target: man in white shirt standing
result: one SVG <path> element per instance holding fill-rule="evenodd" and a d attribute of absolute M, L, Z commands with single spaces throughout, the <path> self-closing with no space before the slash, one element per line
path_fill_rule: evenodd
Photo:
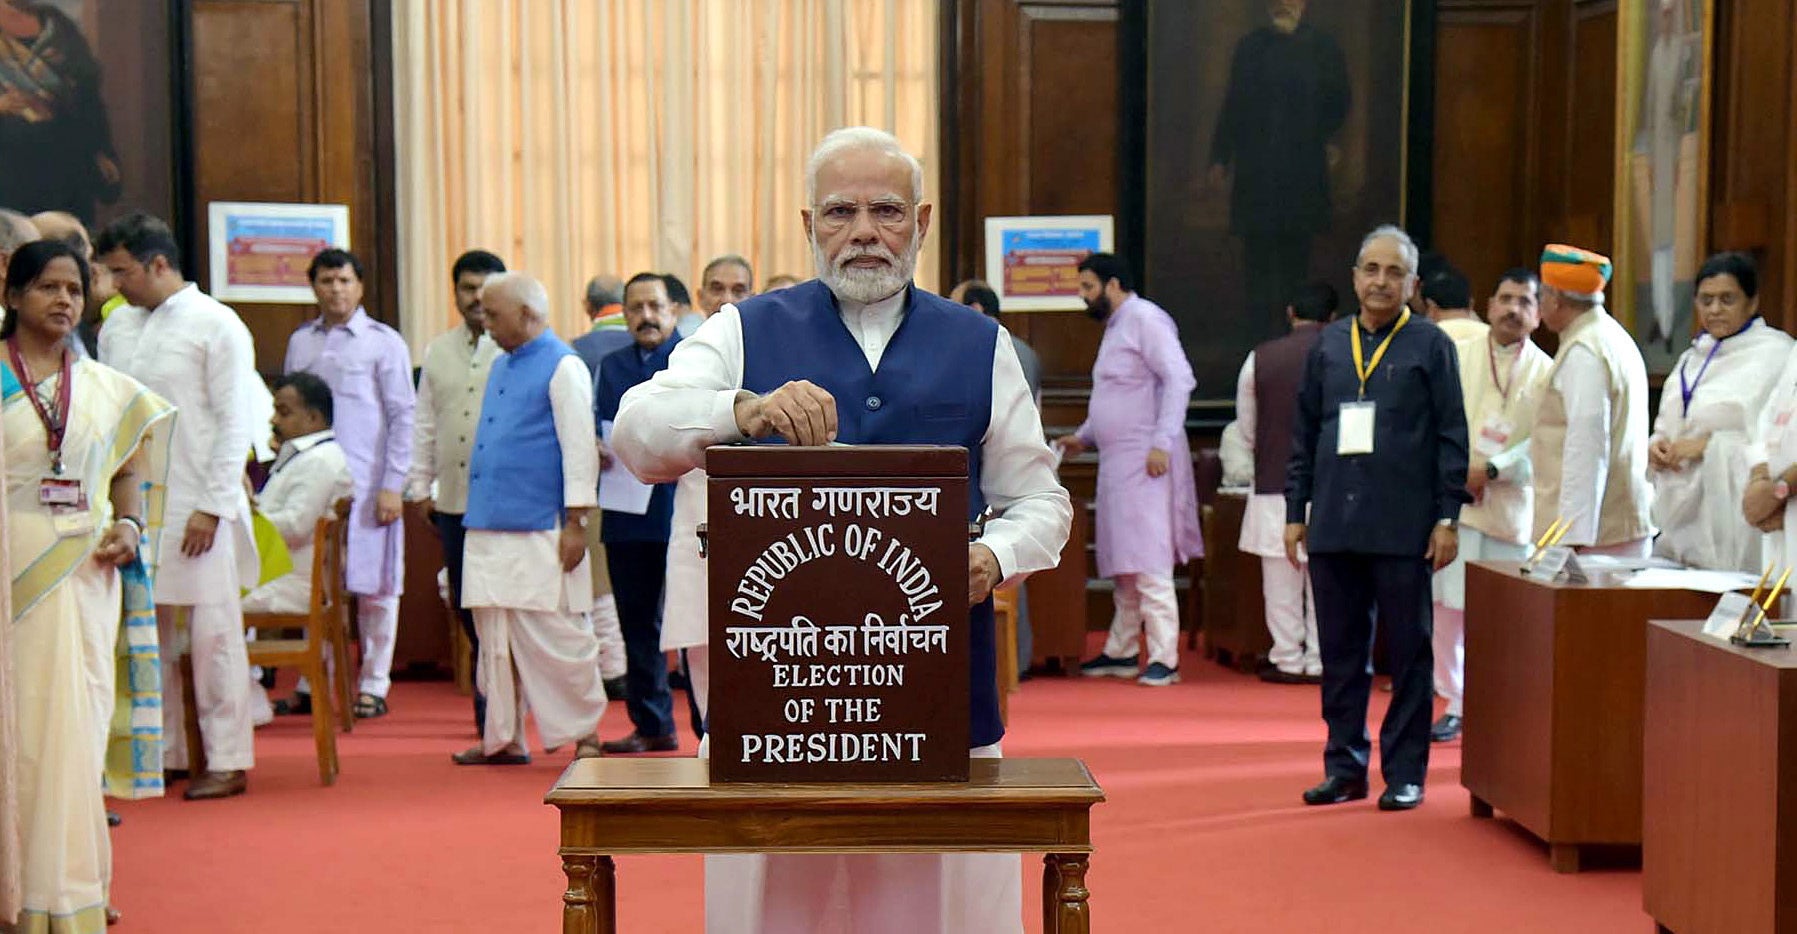
<path fill-rule="evenodd" d="M 1568 524 L 1560 542 L 1586 552 L 1628 557 L 1647 557 L 1653 532 L 1650 514 L 1652 491 L 1647 478 L 1649 437 L 1647 409 L 1648 390 L 1645 364 L 1634 338 L 1604 310 L 1603 292 L 1613 269 L 1607 257 L 1571 246 L 1550 244 L 1541 259 L 1541 320 L 1561 340 L 1536 415 L 1531 454 L 1534 463 L 1535 495 L 1532 540 L 1540 537 L 1557 518 Z"/>
<path fill-rule="evenodd" d="M 1466 486 L 1475 500 L 1460 511 L 1460 545 L 1456 560 L 1433 575 L 1435 692 L 1447 700 L 1446 712 L 1431 726 L 1432 742 L 1450 742 L 1461 734 L 1463 709 L 1465 563 L 1469 560 L 1525 560 L 1533 521 L 1532 465 L 1529 457 L 1532 416 L 1554 361 L 1528 338 L 1539 325 L 1539 279 L 1529 270 L 1514 269 L 1504 273 L 1489 304 L 1490 327 L 1486 333 L 1457 342 L 1463 398 L 1471 447 Z"/>
<path fill-rule="evenodd" d="M 178 618 L 185 615 L 207 772 L 195 775 L 185 795 L 190 801 L 243 794 L 254 758 L 247 657 L 239 587 L 257 582 L 258 567 L 242 476 L 252 448 L 250 386 L 257 385 L 252 337 L 234 311 L 204 294 L 183 276 L 175 238 L 166 223 L 144 214 L 131 214 L 109 223 L 96 240 L 96 252 L 130 306 L 115 311 L 102 331 L 101 360 L 139 380 L 179 408 L 169 458 L 164 530 L 157 549 L 156 598 L 162 653 L 165 766 L 178 772 L 188 768 L 176 635 Z"/>
<path fill-rule="evenodd" d="M 597 504 L 598 460 L 590 374 L 574 352 L 547 329 L 548 297 L 541 282 L 516 272 L 490 276 L 480 290 L 487 330 L 503 354 L 492 363 L 470 459 L 462 601 L 473 612 L 480 639 L 479 680 L 487 699 L 480 744 L 451 757 L 457 765 L 508 765 L 529 763 L 523 719 L 527 707 L 534 715 L 543 745 L 550 750 L 577 741 L 576 757 L 599 756 L 601 749 L 595 731 L 607 703 L 598 665 L 599 646 L 589 618 L 593 600 L 584 527 Z"/>
<path fill-rule="evenodd" d="M 463 323 L 432 340 L 424 353 L 416 399 L 411 467 L 405 497 L 428 515 L 439 535 L 448 577 L 450 598 L 470 645 L 470 671 L 478 668 L 479 643 L 472 613 L 462 605 L 464 525 L 471 453 L 490 367 L 498 348 L 486 331 L 480 289 L 490 276 L 507 271 L 501 258 L 481 249 L 464 252 L 452 266 L 454 301 Z M 477 732 L 485 719 L 485 698 L 476 673 L 473 703 Z"/>
<path fill-rule="evenodd" d="M 933 207 L 924 201 L 922 167 L 889 133 L 859 126 L 836 130 L 809 157 L 804 221 L 820 279 L 722 308 L 674 351 L 668 367 L 627 391 L 614 429 L 612 450 L 641 480 L 666 483 L 699 466 L 709 445 L 778 436 L 797 444 L 957 443 L 967 448 L 980 473 L 969 497 L 975 513 L 987 503 L 998 512 L 969 550 L 970 756 L 998 757 L 1004 728 L 997 706 L 991 589 L 1056 564 L 1071 523 L 1071 510 L 1011 342 L 997 323 L 913 286 L 911 279 Z M 829 930 L 1000 934 L 1021 931 L 1021 881 L 1016 856 L 985 854 L 893 854 L 870 856 L 732 856 L 707 858 L 707 929 L 711 934 Z M 986 400 L 925 423 L 917 413 L 951 398 Z"/>

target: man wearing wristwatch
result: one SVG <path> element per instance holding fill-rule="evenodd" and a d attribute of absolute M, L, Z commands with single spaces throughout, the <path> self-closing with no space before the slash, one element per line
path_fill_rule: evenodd
<path fill-rule="evenodd" d="M 1302 548 L 1308 548 L 1323 668 L 1322 709 L 1329 733 L 1324 752 L 1325 780 L 1302 795 L 1306 805 L 1338 804 L 1367 797 L 1370 750 L 1366 719 L 1371 680 L 1369 660 L 1374 612 L 1385 641 L 1394 692 L 1381 729 L 1382 810 L 1408 810 L 1423 803 L 1432 710 L 1431 573 L 1453 562 L 1457 551 L 1457 518 L 1466 500 L 1467 431 L 1454 342 L 1435 325 L 1404 307 L 1416 283 L 1417 247 L 1404 230 L 1382 226 L 1364 239 L 1353 273 L 1359 313 L 1326 326 L 1307 359 L 1297 401 L 1287 482 L 1285 547 L 1294 566 Z"/>
<path fill-rule="evenodd" d="M 451 756 L 457 765 L 516 765 L 530 762 L 523 719 L 526 706 L 533 714 L 545 749 L 577 741 L 576 757 L 600 755 L 596 729 L 606 702 L 598 665 L 599 646 L 590 621 L 594 602 L 584 528 L 596 501 L 597 465 L 590 374 L 572 350 L 547 329 L 548 296 L 540 281 L 520 273 L 498 273 L 487 278 L 479 291 L 488 334 L 504 353 L 491 363 L 470 458 L 461 597 L 473 614 L 480 644 L 477 674 L 486 702 L 481 744 Z"/>
<path fill-rule="evenodd" d="M 1512 269 L 1503 275 L 1489 303 L 1489 332 L 1456 342 L 1471 450 L 1466 484 L 1475 501 L 1461 509 L 1458 557 L 1434 576 L 1433 641 L 1435 691 L 1447 701 L 1446 710 L 1430 729 L 1432 742 L 1449 742 L 1461 734 L 1463 693 L 1465 564 L 1470 560 L 1522 560 L 1527 557 L 1533 515 L 1530 449 L 1531 414 L 1543 388 L 1553 360 L 1528 338 L 1539 324 L 1539 277 L 1527 269 Z"/>

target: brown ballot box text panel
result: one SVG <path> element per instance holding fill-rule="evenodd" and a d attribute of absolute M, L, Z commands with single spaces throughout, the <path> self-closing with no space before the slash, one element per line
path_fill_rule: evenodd
<path fill-rule="evenodd" d="M 864 446 L 797 447 L 717 446 L 707 451 L 711 697 L 711 779 L 720 782 L 902 782 L 967 781 L 969 773 L 968 499 L 966 450 L 958 447 Z"/>

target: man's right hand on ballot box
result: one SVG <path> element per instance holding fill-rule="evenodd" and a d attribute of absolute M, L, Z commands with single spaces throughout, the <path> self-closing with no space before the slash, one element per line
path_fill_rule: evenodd
<path fill-rule="evenodd" d="M 766 395 L 745 397 L 737 402 L 734 409 L 738 430 L 747 437 L 757 440 L 778 434 L 794 445 L 812 446 L 825 445 L 836 439 L 838 427 L 836 402 L 826 390 L 808 381 L 799 380 L 788 382 Z"/>

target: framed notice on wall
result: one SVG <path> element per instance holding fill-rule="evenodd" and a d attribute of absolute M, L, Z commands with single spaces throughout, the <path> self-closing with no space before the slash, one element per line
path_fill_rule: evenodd
<path fill-rule="evenodd" d="M 209 204 L 211 295 L 223 301 L 310 304 L 316 300 L 306 272 L 312 258 L 326 247 L 349 248 L 349 214 L 347 205 L 334 205 L 214 202 Z"/>
<path fill-rule="evenodd" d="M 1078 265 L 1088 254 L 1113 250 L 1113 217 L 1087 214 L 1083 216 L 991 217 L 985 219 L 986 264 L 984 277 L 999 296 L 1003 312 L 1084 310 L 1085 306 L 1078 293 Z"/>

